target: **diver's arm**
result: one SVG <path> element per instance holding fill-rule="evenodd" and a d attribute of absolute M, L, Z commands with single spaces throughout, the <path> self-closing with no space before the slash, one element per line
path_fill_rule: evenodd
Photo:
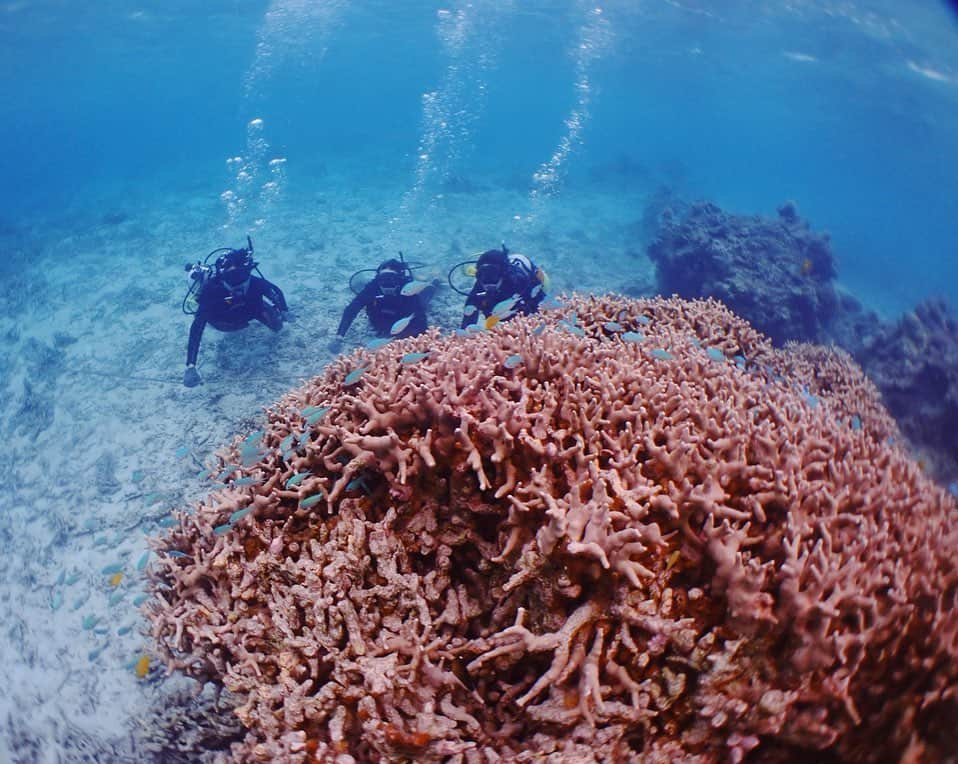
<path fill-rule="evenodd" d="M 282 290 L 277 286 L 271 282 L 265 279 L 260 279 L 264 297 L 274 304 L 280 311 L 285 312 L 289 310 Z"/>
<path fill-rule="evenodd" d="M 362 309 L 368 306 L 376 295 L 376 287 L 374 282 L 370 282 L 357 294 L 345 308 L 336 334 L 340 337 L 344 337 L 350 326 Z"/>

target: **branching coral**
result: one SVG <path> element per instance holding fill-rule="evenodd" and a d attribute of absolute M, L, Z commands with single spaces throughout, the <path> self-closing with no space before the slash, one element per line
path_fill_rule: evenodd
<path fill-rule="evenodd" d="M 488 332 L 459 336 L 425 335 L 343 358 L 267 411 L 268 425 L 225 455 L 232 484 L 212 494 L 156 544 L 161 560 L 152 570 L 151 630 L 171 669 L 223 685 L 242 700 L 235 713 L 249 731 L 233 756 L 247 761 L 698 761 L 783 760 L 818 750 L 848 761 L 933 760 L 954 743 L 958 662 L 955 500 L 926 479 L 889 436 L 894 427 L 849 357 L 795 347 L 781 351 L 715 301 L 573 299 L 564 310 L 515 319 Z M 253 440 L 262 452 L 248 459 Z"/>

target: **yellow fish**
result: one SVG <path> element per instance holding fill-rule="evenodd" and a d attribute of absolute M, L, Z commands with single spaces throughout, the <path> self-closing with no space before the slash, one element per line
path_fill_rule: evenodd
<path fill-rule="evenodd" d="M 137 678 L 142 679 L 148 674 L 150 666 L 150 658 L 146 655 L 141 655 L 135 665 L 134 671 Z"/>
<path fill-rule="evenodd" d="M 109 580 L 110 585 L 115 587 L 119 585 L 125 575 L 121 572 L 117 572 L 110 577 Z"/>

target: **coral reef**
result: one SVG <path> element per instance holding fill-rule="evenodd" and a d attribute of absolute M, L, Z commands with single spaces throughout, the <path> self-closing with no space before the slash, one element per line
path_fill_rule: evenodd
<path fill-rule="evenodd" d="M 874 389 L 845 353 L 801 345 L 775 350 L 766 338 L 715 301 L 574 298 L 566 306 L 461 337 L 426 334 L 341 358 L 267 411 L 267 424 L 222 453 L 212 494 L 154 543 L 149 614 L 153 636 L 170 669 L 229 689 L 247 736 L 230 750 L 236 761 L 554 761 L 736 762 L 748 760 L 939 761 L 958 744 L 958 590 L 954 556 L 958 503 L 908 459 Z"/>
<path fill-rule="evenodd" d="M 836 291 L 833 282 L 836 272 L 828 233 L 815 233 L 790 201 L 779 208 L 777 219 L 729 214 L 712 203 L 698 202 L 687 206 L 680 219 L 666 210 L 659 218 L 659 232 L 648 248 L 648 255 L 656 266 L 660 292 L 690 298 L 716 297 L 779 345 L 787 340 L 820 342 L 833 339 L 842 322 L 854 320 L 854 330 L 866 331 L 869 321 L 853 298 Z"/>
<path fill-rule="evenodd" d="M 887 407 L 896 418 L 902 431 L 925 461 L 930 472 L 944 482 L 958 480 L 958 322 L 943 300 L 929 300 L 903 316 L 897 323 L 881 325 L 878 334 L 856 352 L 856 358 L 880 389 Z"/>

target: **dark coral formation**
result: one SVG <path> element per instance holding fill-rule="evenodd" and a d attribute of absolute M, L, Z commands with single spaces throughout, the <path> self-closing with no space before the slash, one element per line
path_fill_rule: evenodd
<path fill-rule="evenodd" d="M 958 322 L 943 300 L 929 300 L 905 315 L 897 322 L 883 325 L 878 334 L 862 346 L 856 354 L 859 361 L 881 390 L 887 407 L 896 418 L 902 431 L 919 450 L 930 471 L 945 480 L 958 480 Z"/>
<path fill-rule="evenodd" d="M 819 342 L 830 339 L 845 298 L 836 292 L 833 282 L 836 272 L 828 234 L 815 232 L 798 214 L 794 204 L 788 202 L 780 208 L 778 219 L 730 214 L 711 203 L 699 202 L 689 206 L 681 219 L 667 213 L 660 217 L 660 230 L 647 252 L 656 266 L 660 292 L 690 298 L 716 297 L 779 345 L 788 340 Z"/>
<path fill-rule="evenodd" d="M 738 762 L 744 760 L 938 761 L 958 743 L 958 580 L 954 560 L 958 505 L 896 447 L 897 429 L 871 386 L 847 355 L 802 345 L 779 350 L 715 301 L 576 299 L 564 311 L 518 318 L 489 332 L 451 337 L 429 334 L 344 358 L 268 410 L 268 424 L 225 453 L 221 487 L 158 541 L 150 616 L 154 636 L 171 669 L 227 687 L 238 699 L 236 714 L 249 733 L 231 752 L 240 761 L 556 761 Z"/>

